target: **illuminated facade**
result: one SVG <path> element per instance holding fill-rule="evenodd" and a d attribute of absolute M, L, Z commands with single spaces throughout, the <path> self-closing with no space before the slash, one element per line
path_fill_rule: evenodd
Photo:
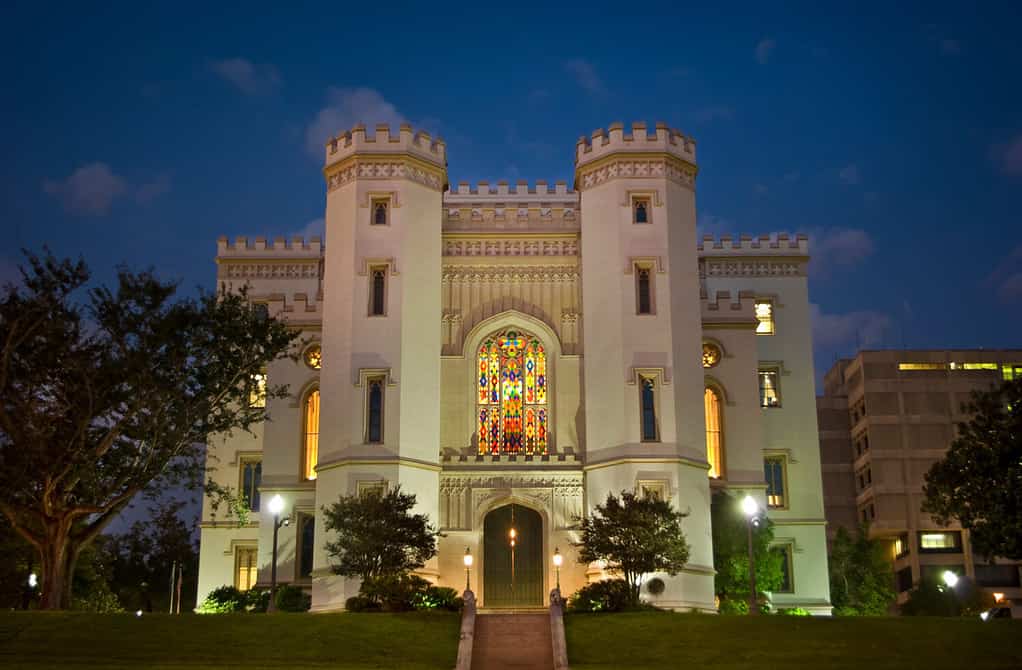
<path fill-rule="evenodd" d="M 291 397 L 268 402 L 271 420 L 250 435 L 227 436 L 210 444 L 210 476 L 226 486 L 242 487 L 241 467 L 259 465 L 258 499 L 281 495 L 294 522 L 280 532 L 279 578 L 311 589 L 314 611 L 340 609 L 359 584 L 331 575 L 319 509 L 345 494 L 402 486 L 443 532 L 439 555 L 420 571 L 431 580 L 460 589 L 466 546 L 476 558 L 471 584 L 484 605 L 539 605 L 554 583 L 550 558 L 556 548 L 566 557 L 560 578 L 565 593 L 608 575 L 598 566 L 574 562 L 578 518 L 613 492 L 627 490 L 664 497 L 688 514 L 684 523 L 691 550 L 689 565 L 657 594 L 642 593 L 660 607 L 714 610 L 709 498 L 717 487 L 755 496 L 776 524 L 777 550 L 785 553 L 788 579 L 774 603 L 830 613 L 813 381 L 805 237 L 696 239 L 695 141 L 665 126 L 615 125 L 576 144 L 574 190 L 564 183 L 448 185 L 446 146 L 423 133 L 379 127 L 373 136 L 360 126 L 329 141 L 325 153 L 327 247 L 319 239 L 218 241 L 218 282 L 225 291 L 248 285 L 252 298 L 305 334 L 310 344 L 297 361 L 275 361 L 267 372 L 269 384 L 288 384 Z M 206 501 L 203 511 L 199 598 L 218 585 L 268 583 L 272 528 L 257 512 L 243 529 Z M 517 533 L 514 553 L 507 540 L 511 528 Z"/>

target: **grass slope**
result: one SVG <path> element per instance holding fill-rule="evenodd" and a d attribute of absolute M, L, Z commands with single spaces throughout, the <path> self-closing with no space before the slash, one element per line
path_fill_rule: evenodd
<path fill-rule="evenodd" d="M 918 617 L 863 618 L 822 618 L 775 616 L 748 617 L 642 612 L 638 613 L 569 615 L 565 620 L 569 659 L 573 670 L 624 668 L 635 670 L 675 668 L 711 668 L 718 670 L 753 668 L 759 670 L 807 668 L 874 670 L 921 668 L 929 670 L 972 668 L 986 670 L 1022 668 L 1022 621 L 1000 620 L 984 623 L 977 619 L 949 619 Z"/>
<path fill-rule="evenodd" d="M 412 670 L 453 667 L 456 661 L 460 619 L 456 613 L 424 613 L 392 614 L 164 615 L 100 615 L 80 613 L 0 612 L 0 668 L 101 668 L 114 670 L 148 668 L 159 670 L 231 668 L 262 669 L 336 669 L 399 668 Z"/>

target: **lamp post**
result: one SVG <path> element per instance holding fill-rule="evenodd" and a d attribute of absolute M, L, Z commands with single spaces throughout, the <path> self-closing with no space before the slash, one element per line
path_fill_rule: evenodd
<path fill-rule="evenodd" d="M 272 554 L 271 565 L 271 584 L 269 600 L 266 612 L 271 613 L 276 611 L 275 600 L 277 581 L 278 532 L 281 526 L 288 526 L 290 520 L 289 515 L 281 518 L 281 514 L 284 508 L 284 501 L 280 495 L 276 493 L 268 504 L 268 509 L 273 516 Z"/>
<path fill-rule="evenodd" d="M 749 601 L 749 611 L 750 615 L 757 615 L 759 611 L 756 583 L 755 570 L 755 559 L 753 541 L 753 527 L 758 525 L 758 520 L 759 507 L 755 499 L 750 495 L 746 495 L 742 502 L 742 508 L 747 520 L 748 546 L 750 590 Z"/>
<path fill-rule="evenodd" d="M 465 591 L 468 592 L 470 591 L 470 570 L 473 563 L 473 557 L 470 552 L 470 548 L 466 547 L 465 554 L 463 558 L 466 574 L 466 584 Z"/>
<path fill-rule="evenodd" d="M 560 593 L 560 570 L 563 560 L 563 558 L 559 551 L 559 548 L 555 548 L 553 556 L 553 563 L 555 567 L 556 573 L 556 589 L 559 595 Z"/>

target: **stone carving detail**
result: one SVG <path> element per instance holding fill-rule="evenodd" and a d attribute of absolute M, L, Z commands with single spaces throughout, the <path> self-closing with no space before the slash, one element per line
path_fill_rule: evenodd
<path fill-rule="evenodd" d="M 696 169 L 692 167 L 685 167 L 674 161 L 662 159 L 643 160 L 623 159 L 581 173 L 581 181 L 583 189 L 594 187 L 607 181 L 622 178 L 666 178 L 688 187 L 694 188 L 696 175 Z"/>
<path fill-rule="evenodd" d="M 244 262 L 232 263 L 226 263 L 221 266 L 220 278 L 235 279 L 321 279 L 321 264 L 318 259 L 312 262 L 294 263 L 248 263 Z"/>
<path fill-rule="evenodd" d="M 391 161 L 361 161 L 353 163 L 329 176 L 328 181 L 328 191 L 334 190 L 356 178 L 363 179 L 408 179 L 419 183 L 436 190 L 441 190 L 443 186 L 441 177 L 433 172 L 399 160 Z"/>
<path fill-rule="evenodd" d="M 578 239 L 552 240 L 532 240 L 504 239 L 502 240 L 449 240 L 444 242 L 443 253 L 448 256 L 578 256 Z"/>
<path fill-rule="evenodd" d="M 440 527 L 445 530 L 472 530 L 480 518 L 483 510 L 501 499 L 524 499 L 542 508 L 554 529 L 561 530 L 575 527 L 582 512 L 583 498 L 582 473 L 509 473 L 484 475 L 460 474 L 442 474 L 440 486 Z"/>
<path fill-rule="evenodd" d="M 803 262 L 787 260 L 769 260 L 751 259 L 747 260 L 731 259 L 705 259 L 699 261 L 699 272 L 701 277 L 783 277 L 806 276 L 807 272 L 807 264 Z"/>
<path fill-rule="evenodd" d="M 468 280 L 472 281 L 493 280 L 502 282 L 507 281 L 569 280 L 576 281 L 579 277 L 578 268 L 573 266 L 444 266 L 442 279 L 446 281 Z"/>

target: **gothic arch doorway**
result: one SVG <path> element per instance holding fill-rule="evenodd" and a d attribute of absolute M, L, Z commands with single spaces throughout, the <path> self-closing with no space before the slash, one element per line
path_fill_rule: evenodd
<path fill-rule="evenodd" d="M 484 518 L 483 569 L 483 605 L 490 608 L 541 607 L 543 603 L 543 521 L 539 512 L 514 503 L 491 510 Z"/>

